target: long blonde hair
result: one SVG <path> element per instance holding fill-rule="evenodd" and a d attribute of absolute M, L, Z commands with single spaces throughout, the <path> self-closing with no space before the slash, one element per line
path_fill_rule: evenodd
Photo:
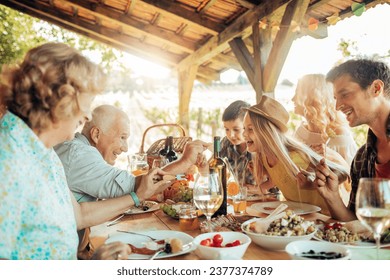
<path fill-rule="evenodd" d="M 23 62 L 18 65 L 14 65 L 3 68 L 0 78 L 0 99 L 9 111 L 21 118 L 32 130 L 36 130 L 39 133 L 45 130 L 51 122 L 68 119 L 79 112 L 78 96 L 83 93 L 92 94 L 97 94 L 102 92 L 105 86 L 105 75 L 99 67 L 84 57 L 77 51 L 66 44 L 58 43 L 47 43 L 32 49 L 26 55 Z"/>
<path fill-rule="evenodd" d="M 253 154 L 254 166 L 254 170 L 256 181 L 259 182 L 258 178 L 263 178 L 264 172 L 262 166 L 264 166 L 262 155 L 269 153 L 273 154 L 280 162 L 288 174 L 290 176 L 295 177 L 300 170 L 291 158 L 288 152 L 296 152 L 309 161 L 312 166 L 318 165 L 322 157 L 304 144 L 299 142 L 288 136 L 279 129 L 271 122 L 265 118 L 253 112 L 248 111 L 247 113 L 251 120 L 255 136 L 254 143 L 259 149 L 259 152 Z M 335 172 L 341 182 L 346 180 L 349 176 L 349 171 L 344 167 L 331 161 L 327 161 L 328 165 L 333 172 Z"/>
<path fill-rule="evenodd" d="M 304 115 L 305 119 L 318 129 L 323 139 L 325 140 L 337 134 L 338 128 L 345 126 L 347 123 L 344 117 L 336 110 L 336 106 L 333 94 L 333 88 L 331 83 L 326 81 L 326 77 L 321 74 L 308 74 L 299 79 L 296 90 L 296 94 L 294 97 L 295 103 L 304 109 Z"/>

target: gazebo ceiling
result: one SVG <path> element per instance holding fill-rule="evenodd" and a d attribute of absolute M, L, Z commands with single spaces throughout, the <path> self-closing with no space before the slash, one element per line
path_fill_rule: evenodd
<path fill-rule="evenodd" d="M 132 54 L 171 68 L 184 69 L 194 64 L 198 65 L 196 79 L 202 82 L 208 82 L 219 79 L 219 73 L 231 68 L 241 70 L 243 63 L 238 61 L 230 43 L 234 38 L 240 38 L 252 55 L 253 53 L 253 44 L 251 37 L 254 24 L 259 24 L 260 29 L 269 29 L 271 35 L 285 27 L 282 21 L 289 0 L 271 0 L 267 1 L 253 0 L 128 0 L 2 0 L 1 4 L 83 35 Z M 295 38 L 306 35 L 322 38 L 327 36 L 327 26 L 333 24 L 334 18 L 341 19 L 353 15 L 351 4 L 364 2 L 368 9 L 380 3 L 389 3 L 389 1 L 337 0 L 308 0 L 309 4 L 301 21 L 297 23 L 294 32 Z M 309 18 L 318 20 L 318 28 L 312 32 L 308 27 Z M 291 21 L 289 27 L 291 31 Z"/>

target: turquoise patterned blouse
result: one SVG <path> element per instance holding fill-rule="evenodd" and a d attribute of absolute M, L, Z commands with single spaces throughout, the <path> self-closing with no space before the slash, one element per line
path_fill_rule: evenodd
<path fill-rule="evenodd" d="M 78 240 L 75 219 L 69 191 L 61 162 L 53 149 L 48 149 L 22 120 L 8 111 L 0 121 L 0 258 L 13 259 L 36 259 L 40 260 L 49 259 L 76 259 Z"/>

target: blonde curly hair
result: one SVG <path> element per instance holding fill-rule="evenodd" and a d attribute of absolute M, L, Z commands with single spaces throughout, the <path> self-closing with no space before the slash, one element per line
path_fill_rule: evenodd
<path fill-rule="evenodd" d="M 50 123 L 68 119 L 80 112 L 81 108 L 79 107 L 78 98 L 81 94 L 90 94 L 95 95 L 100 93 L 104 90 L 106 80 L 105 75 L 99 67 L 80 54 L 77 50 L 63 43 L 47 43 L 30 50 L 20 64 L 4 67 L 0 76 L 0 99 L 9 111 L 21 118 L 31 129 L 40 133 L 49 127 Z"/>
<path fill-rule="evenodd" d="M 332 84 L 326 81 L 325 75 L 319 74 L 308 74 L 299 79 L 294 98 L 296 105 L 301 106 L 304 110 L 304 116 L 306 120 L 316 127 L 321 134 L 324 140 L 336 135 L 338 130 L 346 124 L 346 120 L 340 114 L 336 109 L 335 101 L 333 95 L 333 89 Z"/>

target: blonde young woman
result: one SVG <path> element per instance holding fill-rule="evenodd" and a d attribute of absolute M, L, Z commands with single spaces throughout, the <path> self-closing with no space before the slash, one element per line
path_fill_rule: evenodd
<path fill-rule="evenodd" d="M 319 163 L 322 157 L 307 146 L 289 137 L 286 133 L 288 129 L 286 125 L 289 119 L 289 115 L 282 105 L 275 100 L 267 96 L 263 95 L 262 100 L 257 104 L 248 108 L 244 120 L 244 136 L 247 143 L 247 148 L 253 155 L 256 178 L 262 178 L 264 172 L 266 172 L 270 178 L 280 189 L 287 200 L 304 202 L 321 207 L 323 213 L 330 214 L 328 206 L 321 196 L 316 188 L 316 185 L 312 183 L 315 177 L 314 170 L 315 166 Z M 328 164 L 337 175 L 340 183 L 348 179 L 348 171 L 347 167 L 327 160 Z M 330 154 L 335 152 L 329 151 Z M 264 168 L 257 168 L 260 166 Z"/>
<path fill-rule="evenodd" d="M 123 212 L 135 203 L 130 195 L 103 201 L 78 204 L 69 189 L 61 162 L 53 150 L 53 146 L 66 140 L 72 139 L 76 128 L 84 123 L 90 116 L 90 106 L 96 94 L 101 93 L 104 86 L 104 74 L 97 66 L 89 61 L 74 49 L 64 44 L 48 43 L 30 50 L 21 64 L 3 69 L 0 80 L 0 99 L 4 106 L 0 118 L 0 237 L 0 259 L 75 259 L 78 245 L 77 229 L 81 229 L 104 222 Z M 93 255 L 93 259 L 126 259 L 131 252 L 128 245 L 118 242 L 101 246 Z M 153 178 L 156 174 L 165 175 L 161 170 L 155 170 L 140 180 L 147 186 L 138 192 L 140 199 L 151 196 L 154 192 L 161 192 L 164 188 L 153 183 Z"/>
<path fill-rule="evenodd" d="M 347 122 L 342 113 L 336 110 L 332 84 L 326 81 L 326 77 L 321 74 L 309 74 L 302 77 L 298 82 L 295 94 L 292 100 L 295 106 L 295 113 L 304 117 L 306 121 L 302 122 L 295 132 L 294 135 L 298 140 L 308 145 L 320 154 L 324 154 L 324 146 L 327 142 L 327 147 L 339 153 L 346 161 L 350 165 L 357 151 L 357 147 Z"/>

